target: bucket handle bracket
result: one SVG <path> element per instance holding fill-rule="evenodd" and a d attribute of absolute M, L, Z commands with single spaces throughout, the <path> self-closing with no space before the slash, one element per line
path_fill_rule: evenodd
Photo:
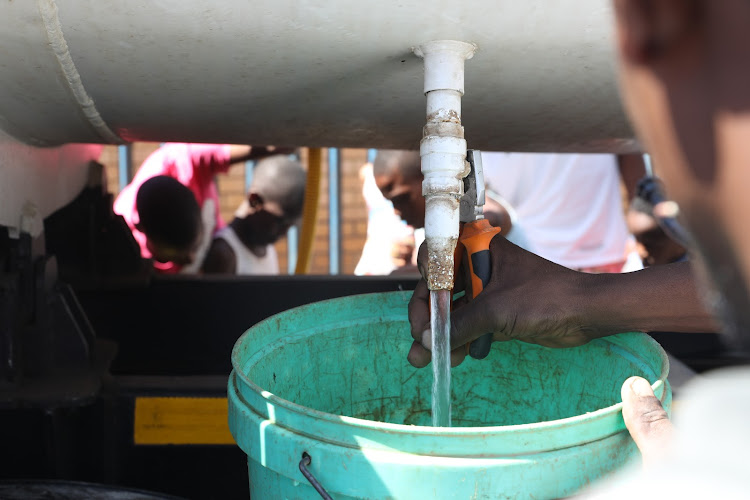
<path fill-rule="evenodd" d="M 304 476 L 309 482 L 312 486 L 320 495 L 323 499 L 328 500 L 333 500 L 323 487 L 308 469 L 307 467 L 310 465 L 312 460 L 310 455 L 306 452 L 303 452 L 301 461 L 299 463 L 299 468 L 301 472 Z"/>

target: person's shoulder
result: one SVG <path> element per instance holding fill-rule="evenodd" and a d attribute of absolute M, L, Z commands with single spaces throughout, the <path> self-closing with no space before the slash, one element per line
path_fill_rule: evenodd
<path fill-rule="evenodd" d="M 236 274 L 236 262 L 237 258 L 235 252 L 227 241 L 223 238 L 219 237 L 215 237 L 212 242 L 204 260 L 202 267 L 203 272 L 209 274 L 219 273 L 222 274 Z"/>

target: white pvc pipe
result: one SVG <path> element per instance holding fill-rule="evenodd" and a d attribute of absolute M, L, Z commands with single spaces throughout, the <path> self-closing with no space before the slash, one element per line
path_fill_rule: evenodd
<path fill-rule="evenodd" d="M 425 73 L 424 90 L 427 96 L 427 121 L 420 146 L 423 178 L 423 194 L 426 198 L 425 237 L 428 247 L 428 287 L 432 290 L 450 290 L 453 286 L 453 254 L 458 239 L 459 223 L 459 199 L 463 192 L 462 178 L 467 174 L 466 161 L 466 145 L 461 119 L 460 99 L 464 92 L 464 61 L 472 57 L 477 48 L 474 44 L 458 41 L 442 40 L 425 43 L 415 49 L 415 53 L 424 58 Z"/>
<path fill-rule="evenodd" d="M 461 116 L 461 101 L 462 93 L 457 91 L 445 90 L 429 92 L 426 94 L 427 100 L 427 117 L 431 116 L 440 121 L 461 121 L 457 117 Z M 447 110 L 455 110 L 458 116 L 440 115 Z"/>

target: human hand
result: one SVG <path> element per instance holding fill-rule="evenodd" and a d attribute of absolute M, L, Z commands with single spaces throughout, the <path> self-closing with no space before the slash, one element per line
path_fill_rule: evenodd
<path fill-rule="evenodd" d="M 465 296 L 455 302 L 455 307 L 451 314 L 451 364 L 456 367 L 465 357 L 467 344 L 487 332 L 493 332 L 493 341 L 500 341 L 516 339 L 549 347 L 570 347 L 584 344 L 592 338 L 593 327 L 587 324 L 580 312 L 585 301 L 585 282 L 591 276 L 558 265 L 520 248 L 498 235 L 490 243 L 492 266 L 490 280 L 479 295 L 471 301 L 471 290 L 467 288 Z M 423 367 L 430 363 L 430 339 L 429 291 L 423 278 L 417 286 L 409 304 L 409 318 L 414 341 L 408 355 L 409 362 L 416 367 Z M 453 293 L 465 290 L 464 283 L 471 283 L 459 269 Z M 426 269 L 426 244 L 420 248 L 419 263 L 420 270 Z"/>
<path fill-rule="evenodd" d="M 662 459 L 669 449 L 673 434 L 673 428 L 666 412 L 655 395 L 648 381 L 640 377 L 630 377 L 624 383 L 621 390 L 621 395 L 623 403 L 623 417 L 627 428 L 636 444 L 641 452 L 644 466 L 647 466 Z"/>
<path fill-rule="evenodd" d="M 394 243 L 391 250 L 391 258 L 394 265 L 398 268 L 410 265 L 413 267 L 412 260 L 412 256 L 414 252 L 415 244 L 413 235 L 402 239 Z"/>

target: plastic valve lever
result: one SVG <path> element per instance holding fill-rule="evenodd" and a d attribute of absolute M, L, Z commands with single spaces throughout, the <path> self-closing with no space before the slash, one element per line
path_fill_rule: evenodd
<path fill-rule="evenodd" d="M 501 229 L 493 226 L 484 218 L 470 222 L 462 223 L 459 236 L 459 242 L 465 248 L 471 283 L 471 299 L 475 298 L 485 287 L 489 281 L 491 274 L 491 257 L 489 249 L 490 242 L 496 234 L 500 233 Z M 489 354 L 492 342 L 493 333 L 489 332 L 482 335 L 470 343 L 469 354 L 472 358 L 483 359 Z"/>

